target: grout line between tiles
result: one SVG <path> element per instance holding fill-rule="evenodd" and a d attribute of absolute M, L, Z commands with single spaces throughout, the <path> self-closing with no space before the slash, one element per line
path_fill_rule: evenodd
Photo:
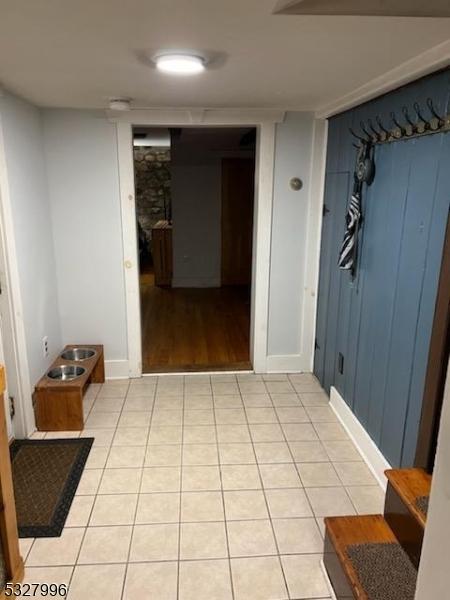
<path fill-rule="evenodd" d="M 131 529 L 131 533 L 128 550 L 127 557 L 122 585 L 121 596 L 119 597 L 123 598 L 125 593 L 125 589 L 130 561 L 132 544 L 133 542 L 136 523 L 136 520 L 143 480 L 145 459 L 146 455 L 146 449 L 144 455 L 139 482 L 138 490 Z M 150 433 L 154 407 L 154 399 L 153 397 L 147 436 L 147 444 L 145 448 L 148 448 L 148 440 Z M 122 409 L 121 416 L 123 411 L 130 387 L 129 386 L 127 392 Z M 118 429 L 120 427 L 117 427 L 112 441 L 111 448 Z"/>
<path fill-rule="evenodd" d="M 213 401 L 213 416 L 215 429 L 216 443 L 216 449 L 219 463 L 218 468 L 220 480 L 221 488 L 220 492 L 221 494 L 222 504 L 224 519 L 224 524 L 226 540 L 228 558 L 228 565 L 232 598 L 234 600 L 235 600 L 235 592 L 233 580 L 231 561 L 231 556 L 229 539 L 227 523 L 227 517 L 225 507 L 225 496 L 223 486 L 223 481 L 220 455 L 218 430 L 217 428 L 216 409 Z"/>
<path fill-rule="evenodd" d="M 253 440 L 248 422 L 247 408 L 244 405 L 244 409 L 247 419 L 247 425 L 252 445 L 256 460 L 256 465 L 260 481 L 262 487 L 262 491 L 267 512 L 270 523 L 272 534 L 277 552 L 278 561 L 282 574 L 286 592 L 288 599 L 290 595 L 286 576 L 281 559 L 278 541 L 276 537 L 275 530 L 273 525 L 272 516 L 270 511 L 266 493 L 263 485 L 263 481 L 260 469 L 257 455 L 255 449 Z M 277 414 L 275 410 L 273 411 Z"/>
<path fill-rule="evenodd" d="M 80 554 L 81 550 L 85 537 L 86 533 L 94 507 L 96 499 L 96 493 L 92 504 L 84 531 L 75 562 L 75 563 L 72 567 L 71 573 L 68 584 L 68 594 L 69 594 L 75 570 Z M 92 410 L 92 408 L 98 396 L 99 392 L 101 388 L 99 388 L 89 411 L 87 416 L 85 418 L 85 423 L 88 417 Z M 81 431 L 80 434 L 81 436 Z M 98 487 L 97 490 L 98 492 Z"/>
<path fill-rule="evenodd" d="M 182 501 L 183 479 L 183 457 L 184 427 L 184 416 L 185 394 L 185 386 L 184 379 L 183 377 L 182 408 L 181 442 L 180 472 L 179 493 L 179 507 L 178 530 L 178 550 L 177 573 L 177 600 L 179 600 L 180 596 L 180 570 L 181 548 L 181 521 Z"/>

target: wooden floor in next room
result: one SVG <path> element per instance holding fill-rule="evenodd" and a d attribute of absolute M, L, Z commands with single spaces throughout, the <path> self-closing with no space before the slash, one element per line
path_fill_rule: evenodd
<path fill-rule="evenodd" d="M 242 370 L 251 368 L 249 353 L 250 307 L 250 290 L 244 286 L 233 286 L 217 288 L 162 288 L 154 286 L 151 273 L 141 275 L 142 345 L 143 372 L 181 371 L 194 370 Z"/>

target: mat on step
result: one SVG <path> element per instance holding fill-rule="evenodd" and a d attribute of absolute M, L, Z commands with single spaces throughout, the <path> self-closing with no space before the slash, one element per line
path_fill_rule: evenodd
<path fill-rule="evenodd" d="M 15 499 L 19 533 L 19 537 L 60 537 L 63 528 L 93 442 L 94 438 L 71 438 L 66 439 L 32 440 L 15 440 L 10 448 Z"/>
<path fill-rule="evenodd" d="M 428 512 L 429 500 L 429 496 L 423 496 L 416 498 L 415 502 L 416 506 L 420 511 L 423 515 L 427 516 Z"/>
<path fill-rule="evenodd" d="M 369 599 L 370 600 L 414 600 L 417 576 L 417 572 L 407 555 L 398 543 L 367 543 L 348 546 L 347 553 L 357 574 L 359 580 Z"/>

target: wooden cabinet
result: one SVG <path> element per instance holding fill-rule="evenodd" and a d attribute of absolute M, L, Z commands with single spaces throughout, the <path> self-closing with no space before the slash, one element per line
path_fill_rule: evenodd
<path fill-rule="evenodd" d="M 172 238 L 172 225 L 167 221 L 163 220 L 156 223 L 152 230 L 152 252 L 154 265 L 155 285 L 163 287 L 164 286 L 172 286 L 173 261 Z"/>
<path fill-rule="evenodd" d="M 12 477 L 11 465 L 9 453 L 9 444 L 6 423 L 3 396 L 5 389 L 5 377 L 4 368 L 0 365 L 0 585 L 0 600 L 5 599 L 4 590 L 6 582 L 19 582 L 23 577 L 23 562 L 19 550 L 17 523 Z"/>

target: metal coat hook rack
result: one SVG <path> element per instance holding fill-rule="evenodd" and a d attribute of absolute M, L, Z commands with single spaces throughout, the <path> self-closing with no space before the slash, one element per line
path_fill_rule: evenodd
<path fill-rule="evenodd" d="M 415 117 L 411 115 L 407 106 L 403 106 L 402 111 L 402 117 L 399 119 L 393 110 L 390 114 L 390 124 L 385 126 L 378 114 L 375 118 L 376 125 L 372 119 L 367 119 L 367 122 L 361 121 L 359 133 L 350 127 L 349 130 L 353 137 L 358 140 L 358 144 L 352 144 L 357 148 L 395 142 L 406 139 L 411 139 L 444 132 L 450 132 L 450 113 L 443 115 L 439 114 L 435 108 L 432 99 L 428 98 L 426 102 L 427 110 L 426 114 L 419 103 L 415 102 L 413 106 Z"/>
<path fill-rule="evenodd" d="M 419 103 L 415 102 L 413 106 L 415 117 L 411 116 L 407 106 L 402 106 L 402 118 L 398 118 L 395 112 L 391 111 L 389 125 L 385 125 L 379 115 L 375 116 L 376 125 L 371 118 L 365 122 L 360 120 L 359 131 L 349 128 L 351 134 L 358 142 L 352 144 L 356 149 L 356 162 L 354 176 L 354 186 L 346 217 L 346 230 L 339 257 L 339 269 L 350 270 L 352 278 L 355 278 L 358 259 L 358 237 L 363 219 L 362 202 L 362 196 L 364 185 L 370 186 L 375 178 L 374 146 L 381 144 L 386 144 L 425 136 L 450 131 L 450 113 L 441 116 L 435 109 L 432 98 L 426 100 L 427 112 L 425 113 Z"/>

